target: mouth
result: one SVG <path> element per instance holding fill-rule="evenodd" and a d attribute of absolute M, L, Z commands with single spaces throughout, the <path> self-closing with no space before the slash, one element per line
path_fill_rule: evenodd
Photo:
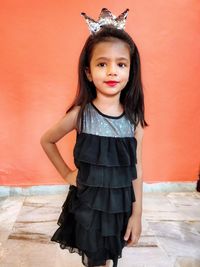
<path fill-rule="evenodd" d="M 114 87 L 115 86 L 120 82 L 116 81 L 106 81 L 105 83 L 109 86 Z"/>

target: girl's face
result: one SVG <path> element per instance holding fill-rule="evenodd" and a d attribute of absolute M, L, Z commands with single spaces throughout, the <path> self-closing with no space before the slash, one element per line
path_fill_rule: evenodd
<path fill-rule="evenodd" d="M 118 39 L 115 39 L 111 41 L 104 41 L 96 44 L 93 50 L 92 54 L 89 68 L 86 70 L 86 74 L 89 81 L 93 82 L 96 88 L 97 95 L 102 94 L 106 96 L 113 96 L 118 94 L 120 96 L 121 91 L 124 89 L 129 79 L 130 63 L 130 52 L 128 44 Z"/>

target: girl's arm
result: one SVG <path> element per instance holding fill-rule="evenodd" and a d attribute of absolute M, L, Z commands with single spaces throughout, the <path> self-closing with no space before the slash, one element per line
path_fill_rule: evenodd
<path fill-rule="evenodd" d="M 137 162 L 136 166 L 137 174 L 137 179 L 133 180 L 133 186 L 135 194 L 136 202 L 133 203 L 133 208 L 132 213 L 136 216 L 142 216 L 142 197 L 143 189 L 142 170 L 142 144 L 144 132 L 144 130 L 141 125 L 140 123 L 139 123 L 135 131 L 135 137 L 137 141 L 137 148 L 136 152 Z"/>
<path fill-rule="evenodd" d="M 76 106 L 62 118 L 54 125 L 50 128 L 41 136 L 40 143 L 41 145 L 48 157 L 55 167 L 60 174 L 67 183 L 70 184 L 76 185 L 75 179 L 76 177 L 77 171 L 72 171 L 63 159 L 57 147 L 56 142 L 57 142 L 68 133 L 77 127 L 76 126 L 76 125 L 78 113 L 80 109 L 80 107 Z"/>
<path fill-rule="evenodd" d="M 142 229 L 141 223 L 142 211 L 142 200 L 143 190 L 142 169 L 142 145 L 144 130 L 141 125 L 140 123 L 139 123 L 135 131 L 135 137 L 137 141 L 137 151 L 136 149 L 137 162 L 136 166 L 137 172 L 137 179 L 133 180 L 133 182 L 132 182 L 136 200 L 132 205 L 132 214 L 129 220 L 124 239 L 128 241 L 128 245 L 126 246 L 131 246 L 137 243 L 139 239 Z"/>

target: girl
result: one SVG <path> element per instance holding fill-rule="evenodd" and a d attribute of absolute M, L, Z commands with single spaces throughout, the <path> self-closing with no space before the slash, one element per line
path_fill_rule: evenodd
<path fill-rule="evenodd" d="M 137 243 L 141 233 L 142 201 L 142 150 L 143 128 L 148 125 L 144 118 L 144 100 L 140 70 L 140 60 L 137 48 L 131 37 L 123 29 L 119 29 L 112 25 L 104 25 L 99 31 L 89 36 L 82 50 L 79 61 L 79 90 L 74 102 L 63 117 L 53 126 L 45 132 L 41 138 L 41 144 L 45 152 L 60 174 L 69 186 L 69 192 L 63 206 L 58 222 L 59 227 L 50 240 L 60 243 L 62 249 L 66 248 L 71 252 L 76 252 L 81 255 L 83 265 L 90 267 L 99 266 L 109 266 L 109 262 L 113 260 L 113 267 L 117 266 L 118 258 L 122 257 L 122 250 L 124 246 L 132 246 Z M 74 149 L 74 158 L 77 169 L 72 171 L 64 161 L 57 148 L 56 143 L 68 133 L 75 129 L 77 133 L 76 143 Z"/>

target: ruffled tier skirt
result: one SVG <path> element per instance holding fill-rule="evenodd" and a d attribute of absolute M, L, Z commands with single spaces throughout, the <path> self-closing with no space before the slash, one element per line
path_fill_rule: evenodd
<path fill-rule="evenodd" d="M 106 260 L 110 259 L 113 260 L 113 267 L 117 266 L 118 259 L 122 257 L 122 250 L 126 243 L 124 237 L 129 218 L 131 214 L 131 204 L 134 200 L 134 193 L 132 187 L 110 189 L 106 188 L 99 188 L 84 186 L 79 187 L 71 186 L 70 185 L 67 197 L 62 207 L 62 211 L 58 219 L 57 223 L 59 227 L 53 235 L 51 241 L 59 242 L 62 249 L 68 249 L 71 253 L 75 252 L 81 255 L 83 265 L 89 267 L 106 265 Z M 121 199 L 117 202 L 113 201 L 116 199 Z"/>
<path fill-rule="evenodd" d="M 113 267 L 117 267 L 118 259 L 122 257 L 122 249 L 127 243 L 124 238 L 128 222 L 132 212 L 132 204 L 135 200 L 134 189 L 133 191 L 132 180 L 136 179 L 137 175 L 135 163 L 137 162 L 136 157 L 136 140 L 133 138 L 122 138 L 102 137 L 83 133 L 78 136 L 74 151 L 75 164 L 78 169 L 77 182 L 77 187 L 71 185 L 67 196 L 62 206 L 62 211 L 58 219 L 57 223 L 59 227 L 53 235 L 51 241 L 59 242 L 61 249 L 68 249 L 71 253 L 75 252 L 81 255 L 83 265 L 89 267 L 106 265 L 106 260 L 111 259 L 113 262 Z"/>

